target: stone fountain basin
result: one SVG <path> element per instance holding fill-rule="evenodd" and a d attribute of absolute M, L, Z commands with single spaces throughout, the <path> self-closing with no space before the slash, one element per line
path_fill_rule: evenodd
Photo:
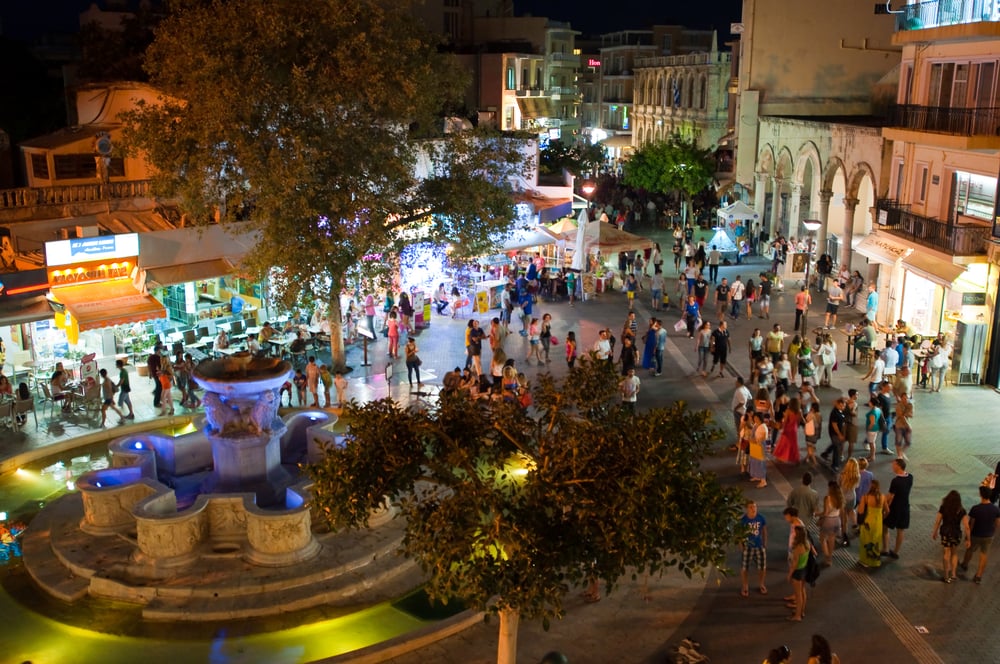
<path fill-rule="evenodd" d="M 272 358 L 253 358 L 247 353 L 238 353 L 231 357 L 201 363 L 194 369 L 192 377 L 204 389 L 227 397 L 254 396 L 268 390 L 277 390 L 292 377 L 292 367 L 289 362 Z"/>

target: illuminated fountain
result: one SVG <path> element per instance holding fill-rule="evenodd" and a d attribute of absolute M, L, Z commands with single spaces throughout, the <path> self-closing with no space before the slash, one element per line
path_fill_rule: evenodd
<path fill-rule="evenodd" d="M 205 390 L 205 419 L 180 436 L 153 431 L 111 440 L 111 467 L 87 472 L 76 481 L 77 492 L 54 501 L 37 515 L 24 536 L 24 562 L 29 573 L 48 594 L 73 603 L 88 595 L 141 604 L 144 618 L 181 621 L 227 620 L 322 606 L 364 606 L 398 597 L 421 583 L 417 567 L 397 555 L 403 525 L 392 520 L 388 510 L 374 517 L 369 531 L 343 533 L 313 532 L 308 479 L 299 477 L 298 464 L 319 458 L 322 443 L 337 444 L 336 417 L 323 411 L 302 411 L 283 419 L 277 416 L 278 389 L 292 375 L 289 362 L 240 355 L 199 365 L 192 376 Z"/>

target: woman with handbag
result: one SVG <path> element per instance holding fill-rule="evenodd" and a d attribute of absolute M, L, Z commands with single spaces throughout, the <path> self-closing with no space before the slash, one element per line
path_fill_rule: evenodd
<path fill-rule="evenodd" d="M 417 383 L 417 387 L 422 387 L 419 368 L 422 363 L 421 359 L 417 356 L 418 350 L 414 337 L 409 337 L 404 347 L 405 359 L 409 385 L 413 386 L 413 374 L 416 373 Z"/>

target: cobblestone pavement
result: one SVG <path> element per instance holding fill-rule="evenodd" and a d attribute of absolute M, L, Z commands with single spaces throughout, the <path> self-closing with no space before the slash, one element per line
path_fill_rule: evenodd
<path fill-rule="evenodd" d="M 929 538 L 940 499 L 953 487 L 961 492 L 967 509 L 973 504 L 977 485 L 1000 457 L 992 420 L 1000 400 L 992 388 L 948 386 L 938 394 L 915 389 L 914 439 L 909 468 L 914 477 L 912 522 L 899 558 L 870 573 L 855 565 L 855 548 L 840 548 L 812 594 L 803 623 L 787 623 L 782 598 L 788 591 L 783 554 L 787 530 L 780 515 L 786 493 L 798 482 L 803 468 L 769 467 L 769 487 L 755 490 L 740 479 L 726 440 L 704 464 L 727 484 L 742 485 L 747 494 L 757 499 L 770 526 L 768 594 L 740 598 L 738 579 L 717 574 L 691 580 L 675 574 L 636 582 L 628 580 L 601 602 L 585 605 L 575 592 L 566 599 L 567 616 L 545 633 L 537 623 L 523 622 L 520 629 L 519 660 L 534 663 L 550 650 L 562 650 L 572 662 L 662 662 L 688 634 L 703 644 L 701 650 L 715 662 L 760 662 L 771 647 L 788 643 L 796 663 L 805 660 L 811 633 L 825 634 L 844 662 L 1000 662 L 1000 648 L 988 635 L 1000 607 L 993 589 L 1000 573 L 996 559 L 991 561 L 981 587 L 964 578 L 951 585 L 940 582 L 941 545 Z M 433 317 L 429 327 L 415 333 L 421 352 L 423 389 L 410 389 L 401 361 L 391 363 L 397 372 L 387 381 L 384 339 L 369 345 L 370 367 L 362 367 L 362 348 L 349 348 L 350 395 L 361 400 L 386 396 L 413 403 L 433 398 L 445 371 L 464 364 L 463 337 L 467 319 Z M 670 327 L 680 314 L 675 309 L 662 313 L 670 331 L 666 364 L 662 377 L 642 376 L 641 408 L 684 399 L 694 408 L 713 408 L 722 427 L 733 433 L 729 407 L 734 377 L 703 379 L 693 375 L 694 343 Z M 614 291 L 577 304 L 540 302 L 538 310 L 554 315 L 554 333 L 561 341 L 569 329 L 575 330 L 582 350 L 591 346 L 600 327 L 611 327 L 617 336 L 627 314 L 625 295 Z M 55 421 L 40 412 L 37 431 L 32 420 L 21 433 L 0 432 L 0 470 L 11 470 L 31 454 L 43 454 L 72 438 L 96 431 L 96 423 L 83 417 Z M 495 662 L 496 624 L 495 620 L 393 661 L 400 662 Z M 784 292 L 773 296 L 771 319 L 730 320 L 733 371 L 749 375 L 746 341 L 754 326 L 766 331 L 774 321 L 791 330 L 796 283 L 786 283 Z M 862 368 L 847 364 L 841 335 L 840 365 L 832 387 L 819 390 L 825 416 L 835 396 L 853 386 L 863 391 Z M 151 382 L 133 375 L 133 393 L 138 421 L 152 419 Z M 747 265 L 721 268 L 721 277 L 754 276 L 768 266 L 759 258 Z M 566 371 L 560 343 L 547 366 L 524 368 L 529 378 L 546 369 L 559 376 Z M 506 349 L 522 368 L 528 344 L 516 334 L 509 337 Z M 873 470 L 885 487 L 891 475 L 890 456 L 878 456 Z M 641 331 L 652 312 L 642 296 L 637 309 Z M 841 323 L 858 321 L 861 311 L 841 315 Z M 829 472 L 821 468 L 815 485 L 821 491 Z M 811 319 L 819 323 L 820 298 L 816 296 Z M 739 562 L 735 550 L 727 562 L 734 570 Z M 667 265 L 668 285 L 675 272 Z M 476 316 L 486 322 L 494 313 Z"/>

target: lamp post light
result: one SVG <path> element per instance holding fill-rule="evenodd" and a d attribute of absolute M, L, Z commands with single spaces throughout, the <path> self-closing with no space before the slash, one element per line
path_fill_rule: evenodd
<path fill-rule="evenodd" d="M 821 227 L 821 222 L 817 220 L 804 220 L 802 222 L 808 233 L 807 250 L 805 273 L 805 282 L 806 292 L 811 299 L 810 276 L 814 239 L 814 233 Z M 802 316 L 800 333 L 804 334 L 808 334 L 808 322 L 809 304 L 807 300 Z"/>
<path fill-rule="evenodd" d="M 594 182 L 590 180 L 585 180 L 581 185 L 580 189 L 587 202 L 587 218 L 591 220 L 591 211 L 592 203 L 591 198 L 596 189 L 596 186 Z"/>

